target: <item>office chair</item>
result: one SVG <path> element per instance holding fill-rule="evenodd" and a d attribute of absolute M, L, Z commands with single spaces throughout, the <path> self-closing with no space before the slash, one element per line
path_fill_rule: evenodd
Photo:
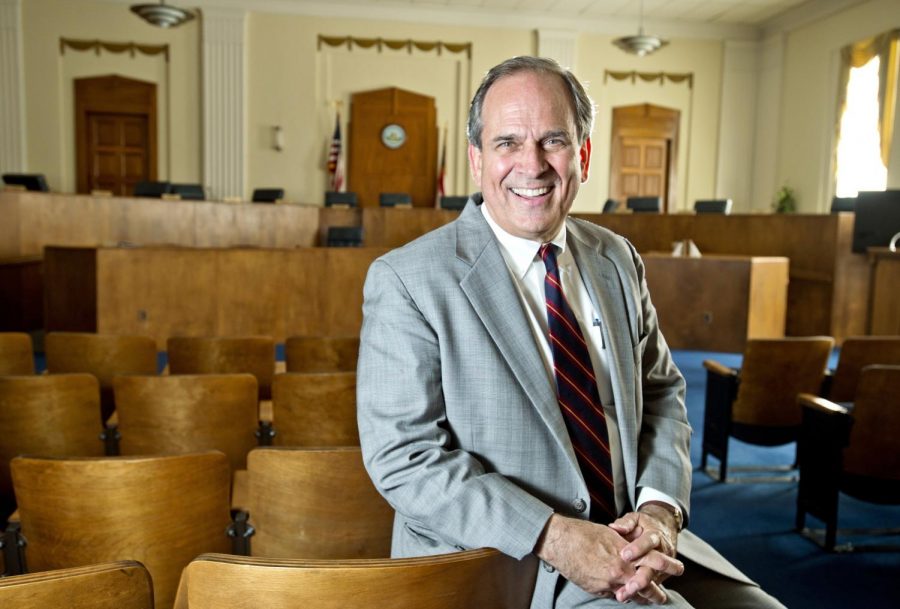
<path fill-rule="evenodd" d="M 849 212 L 855 212 L 857 197 L 839 197 L 835 196 L 832 200 L 830 209 L 830 213 Z"/>
<path fill-rule="evenodd" d="M 732 199 L 714 199 L 712 200 L 699 200 L 695 201 L 694 208 L 695 213 L 699 214 L 704 213 L 723 214 L 727 215 L 731 213 L 732 205 Z"/>
<path fill-rule="evenodd" d="M 345 205 L 351 207 L 358 207 L 358 200 L 356 192 L 337 192 L 329 191 L 325 193 L 325 206 L 329 207 L 337 205 Z"/>
<path fill-rule="evenodd" d="M 613 213 L 619 208 L 619 203 L 616 199 L 608 198 L 604 204 L 602 211 L 605 214 L 609 213 Z"/>
<path fill-rule="evenodd" d="M 635 213 L 660 213 L 661 207 L 661 197 L 628 197 L 626 201 L 627 208 L 631 210 Z"/>
<path fill-rule="evenodd" d="M 135 197 L 156 198 L 161 198 L 163 194 L 167 194 L 171 193 L 171 183 L 164 181 L 140 181 L 135 184 L 133 194 Z"/>
<path fill-rule="evenodd" d="M 205 193 L 202 185 L 198 184 L 171 184 L 171 194 L 176 194 L 180 196 L 182 200 L 205 200 Z"/>
<path fill-rule="evenodd" d="M 49 188 L 44 174 L 27 174 L 7 173 L 2 176 L 4 184 L 14 186 L 24 187 L 27 191 L 49 192 Z"/>
<path fill-rule="evenodd" d="M 336 227 L 329 227 L 327 235 L 326 244 L 327 247 L 361 247 L 363 243 L 363 231 L 362 227 L 356 226 L 340 226 Z"/>
<path fill-rule="evenodd" d="M 412 197 L 407 193 L 380 193 L 379 198 L 380 207 L 393 207 L 405 205 L 412 205 Z"/>
<path fill-rule="evenodd" d="M 441 209 L 456 210 L 462 210 L 465 206 L 469 198 L 468 196 L 440 196 L 440 205 Z"/>
<path fill-rule="evenodd" d="M 258 188 L 253 191 L 252 198 L 252 203 L 275 203 L 277 200 L 284 199 L 284 189 L 280 188 Z"/>

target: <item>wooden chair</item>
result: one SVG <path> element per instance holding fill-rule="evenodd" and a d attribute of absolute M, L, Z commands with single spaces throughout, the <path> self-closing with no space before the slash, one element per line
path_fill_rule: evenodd
<path fill-rule="evenodd" d="M 151 338 L 144 336 L 65 332 L 50 332 L 45 338 L 45 350 L 48 373 L 90 373 L 97 377 L 100 383 L 101 395 L 100 419 L 105 423 L 115 410 L 112 384 L 115 376 L 128 374 L 153 375 L 157 373 L 157 353 L 155 341 Z"/>
<path fill-rule="evenodd" d="M 821 395 L 833 402 L 853 402 L 861 370 L 866 366 L 873 364 L 900 365 L 900 336 L 861 336 L 846 338 L 841 347 L 838 363 L 833 375 L 827 375 Z"/>
<path fill-rule="evenodd" d="M 345 372 L 356 371 L 359 349 L 359 337 L 292 336 L 287 338 L 285 345 L 285 355 L 286 371 L 291 372 Z"/>
<path fill-rule="evenodd" d="M 9 332 L 1 332 L 0 337 L 0 375 L 35 375 L 33 346 L 31 336 L 25 333 Z"/>
<path fill-rule="evenodd" d="M 153 609 L 153 590 L 149 572 L 141 563 L 130 560 L 0 578 L 0 606 L 9 609 L 44 609 L 48 607 L 65 607 L 69 609 Z"/>
<path fill-rule="evenodd" d="M 104 446 L 98 437 L 103 429 L 97 417 L 100 401 L 99 385 L 96 378 L 88 374 L 63 374 L 59 375 L 0 376 L 0 523 L 16 508 L 10 472 L 10 461 L 18 455 L 26 453 L 54 456 L 103 456 Z"/>
<path fill-rule="evenodd" d="M 114 388 L 117 407 L 120 450 L 122 455 L 175 454 L 208 450 L 219 450 L 227 455 L 232 470 L 245 469 L 247 453 L 257 444 L 256 432 L 258 427 L 258 396 L 256 379 L 250 374 L 151 376 L 120 376 L 115 379 Z"/>
<path fill-rule="evenodd" d="M 204 552 L 228 552 L 231 546 L 225 530 L 229 527 L 229 468 L 225 455 L 216 451 L 178 456 L 71 458 L 16 457 L 12 462 L 12 474 L 19 507 L 22 534 L 27 541 L 25 551 L 27 567 L 32 571 L 66 568 L 107 561 L 129 559 L 142 562 L 151 574 L 154 588 L 155 608 L 171 608 L 181 571 L 194 557 Z"/>
<path fill-rule="evenodd" d="M 330 446 L 359 446 L 359 440 L 356 410 L 356 372 L 336 372 L 332 373 L 285 373 L 276 375 L 273 384 L 273 425 L 275 432 L 274 445 L 315 447 Z"/>
<path fill-rule="evenodd" d="M 802 337 L 796 338 L 748 340 L 740 370 L 729 368 L 713 360 L 703 361 L 707 372 L 707 381 L 701 459 L 701 468 L 706 470 L 708 454 L 718 458 L 720 463 L 718 475 L 708 472 L 720 481 L 726 481 L 728 462 L 728 442 L 731 437 L 751 444 L 773 446 L 796 442 L 802 415 L 795 398 L 801 393 L 817 393 L 833 344 L 832 337 Z M 727 481 L 757 481 L 762 478 L 732 478 Z M 735 469 L 785 469 L 769 467 L 732 468 Z"/>
<path fill-rule="evenodd" d="M 836 546 L 837 534 L 885 534 L 900 535 L 900 527 L 879 530 L 837 529 L 839 494 L 843 493 L 860 500 L 878 504 L 900 505 L 900 366 L 872 365 L 862 369 L 852 409 L 810 394 L 802 394 L 798 399 L 804 413 L 800 441 L 800 477 L 798 492 L 796 524 L 797 530 L 819 543 L 829 551 L 860 549 L 851 545 Z M 804 528 L 806 513 L 825 522 L 825 532 Z M 889 548 L 896 551 L 900 546 L 894 545 Z M 887 549 L 880 546 L 863 546 Z"/>
<path fill-rule="evenodd" d="M 334 561 L 253 558 L 211 554 L 200 556 L 186 568 L 179 587 L 174 609 L 234 609 L 246 607 L 265 607 L 272 609 L 311 607 L 318 609 L 409 609 L 525 609 L 530 606 L 536 575 L 536 560 L 532 558 L 517 561 L 492 549 L 478 549 L 459 553 L 406 559 Z"/>
<path fill-rule="evenodd" d="M 394 511 L 377 492 L 364 467 L 360 449 L 347 447 L 326 449 L 265 447 L 252 450 L 248 457 L 247 481 L 248 487 L 247 499 L 250 523 L 256 531 L 251 541 L 251 555 L 285 558 L 347 559 L 354 558 L 386 558 L 390 556 L 391 539 Z"/>
<path fill-rule="evenodd" d="M 260 400 L 267 400 L 271 398 L 272 379 L 275 372 L 275 345 L 272 337 L 248 336 L 246 337 L 170 337 L 167 342 L 169 372 L 176 375 L 185 374 L 218 374 L 249 373 L 256 376 Z"/>

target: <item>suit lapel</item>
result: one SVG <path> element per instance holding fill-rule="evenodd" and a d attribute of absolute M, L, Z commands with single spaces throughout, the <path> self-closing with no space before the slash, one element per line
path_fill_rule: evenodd
<path fill-rule="evenodd" d="M 556 439 L 564 449 L 577 468 L 577 462 L 557 402 L 555 389 L 550 380 L 519 296 L 495 238 L 479 207 L 469 203 L 457 223 L 457 257 L 472 267 L 460 283 L 461 288 L 517 380 Z"/>

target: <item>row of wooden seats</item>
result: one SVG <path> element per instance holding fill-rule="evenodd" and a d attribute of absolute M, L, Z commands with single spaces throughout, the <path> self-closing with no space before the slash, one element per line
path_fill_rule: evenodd
<path fill-rule="evenodd" d="M 835 373 L 821 380 L 833 343 L 830 336 L 749 341 L 740 369 L 729 368 L 713 361 L 703 362 L 708 371 L 702 447 L 701 468 L 706 468 L 708 454 L 719 459 L 718 480 L 727 481 L 729 439 L 733 438 L 756 445 L 771 446 L 797 442 L 797 461 L 783 469 L 800 469 L 788 480 L 799 480 L 795 525 L 797 530 L 829 550 L 836 549 L 839 494 L 843 493 L 865 502 L 900 505 L 900 337 L 864 337 L 845 340 Z M 804 527 L 808 513 L 825 523 L 824 532 Z M 900 533 L 900 525 L 883 531 L 895 535 Z"/>
<path fill-rule="evenodd" d="M 312 449 L 267 447 L 252 449 L 248 458 L 246 505 L 240 506 L 249 512 L 249 528 L 234 526 L 230 514 L 230 469 L 225 455 L 217 451 L 165 456 L 86 458 L 15 457 L 11 467 L 15 489 L 19 502 L 18 519 L 6 534 L 8 566 L 15 572 L 57 569 L 113 560 L 138 560 L 148 568 L 153 577 L 158 607 L 170 607 L 181 569 L 199 553 L 246 550 L 253 555 L 274 558 L 331 559 L 388 558 L 394 512 L 375 490 L 364 469 L 359 448 Z"/>
<path fill-rule="evenodd" d="M 183 570 L 174 609 L 228 609 L 242 607 L 266 607 L 277 609 L 314 606 L 320 609 L 368 609 L 373 606 L 388 609 L 423 607 L 431 609 L 524 609 L 529 606 L 537 567 L 534 560 L 517 561 L 494 550 L 472 550 L 454 554 L 399 560 L 370 560 L 336 561 L 251 559 L 219 554 L 202 554 L 195 559 Z M 0 605 L 13 609 L 38 609 L 63 605 L 71 609 L 152 609 L 154 604 L 151 576 L 144 566 L 134 561 L 113 562 L 0 579 Z"/>

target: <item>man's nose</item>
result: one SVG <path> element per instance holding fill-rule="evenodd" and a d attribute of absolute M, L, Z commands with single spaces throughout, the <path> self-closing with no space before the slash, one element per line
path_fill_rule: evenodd
<path fill-rule="evenodd" d="M 521 148 L 518 163 L 520 172 L 526 175 L 535 177 L 541 175 L 545 170 L 547 166 L 545 152 L 540 144 L 536 142 L 530 142 Z"/>

